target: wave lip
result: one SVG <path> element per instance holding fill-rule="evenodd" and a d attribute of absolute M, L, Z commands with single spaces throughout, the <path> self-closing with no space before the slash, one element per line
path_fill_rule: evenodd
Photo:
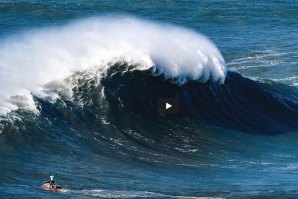
<path fill-rule="evenodd" d="M 65 26 L 44 28 L 43 29 L 33 30 L 18 36 L 5 39 L 0 45 L 0 102 L 25 90 L 32 92 L 36 91 L 46 83 L 54 80 L 66 78 L 76 71 L 86 70 L 91 67 L 96 66 L 101 67 L 103 72 L 112 64 L 106 64 L 122 61 L 137 64 L 137 70 L 143 70 L 151 68 L 168 78 L 173 79 L 176 83 L 183 84 L 189 79 L 204 82 L 210 79 L 223 83 L 226 75 L 226 69 L 224 60 L 216 46 L 207 38 L 191 30 L 170 25 L 156 23 L 130 17 L 97 17 L 74 22 Z"/>

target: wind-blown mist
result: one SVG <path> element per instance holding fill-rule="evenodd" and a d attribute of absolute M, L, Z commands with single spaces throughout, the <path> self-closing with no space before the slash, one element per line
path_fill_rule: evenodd
<path fill-rule="evenodd" d="M 98 66 L 103 67 L 104 72 L 110 65 L 106 63 L 124 61 L 130 63 L 137 64 L 139 70 L 147 69 L 153 67 L 156 72 L 162 74 L 167 78 L 171 78 L 181 85 L 190 79 L 204 82 L 210 79 L 223 84 L 226 73 L 225 62 L 216 46 L 205 37 L 199 34 L 187 29 L 164 24 L 160 24 L 127 17 L 121 18 L 117 18 L 99 17 L 78 21 L 68 25 L 60 27 L 53 27 L 30 31 L 24 34 L 5 39 L 0 45 L 0 102 L 13 95 L 17 95 L 23 92 L 33 92 L 46 83 L 55 80 L 64 78 L 76 71 L 85 70 L 93 66 Z"/>

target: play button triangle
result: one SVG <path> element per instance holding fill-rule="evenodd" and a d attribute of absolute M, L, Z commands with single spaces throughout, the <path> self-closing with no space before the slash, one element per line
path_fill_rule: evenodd
<path fill-rule="evenodd" d="M 166 103 L 166 109 L 168 109 L 172 107 L 172 105 L 168 103 Z"/>

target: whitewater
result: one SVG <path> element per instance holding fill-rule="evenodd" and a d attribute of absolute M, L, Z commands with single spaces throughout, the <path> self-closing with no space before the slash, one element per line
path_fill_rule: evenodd
<path fill-rule="evenodd" d="M 227 72 L 224 60 L 220 52 L 214 44 L 206 37 L 198 33 L 188 29 L 167 24 L 162 24 L 130 17 L 119 16 L 117 17 L 95 17 L 82 20 L 78 20 L 63 26 L 48 27 L 31 30 L 3 39 L 0 44 L 0 100 L 2 103 L 2 113 L 6 113 L 10 110 L 15 110 L 19 107 L 9 102 L 9 97 L 17 95 L 26 96 L 25 100 L 27 104 L 35 105 L 30 93 L 37 93 L 41 90 L 43 85 L 51 81 L 63 79 L 78 71 L 83 71 L 95 66 L 100 67 L 103 74 L 112 65 L 117 62 L 123 62 L 135 65 L 137 70 L 145 70 L 152 68 L 157 74 L 161 74 L 166 78 L 181 85 L 185 83 L 189 80 L 195 80 L 201 82 L 205 82 L 209 80 L 223 83 Z"/>

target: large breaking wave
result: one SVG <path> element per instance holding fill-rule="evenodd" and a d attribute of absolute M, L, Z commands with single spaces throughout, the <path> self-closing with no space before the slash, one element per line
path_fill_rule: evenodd
<path fill-rule="evenodd" d="M 260 83 L 244 78 L 238 74 L 226 71 L 224 60 L 216 47 L 205 37 L 190 30 L 165 24 L 159 24 L 128 17 L 120 18 L 101 17 L 78 21 L 65 26 L 48 28 L 40 30 L 30 31 L 17 37 L 4 40 L 1 46 L 0 62 L 1 76 L 0 80 L 1 120 L 20 119 L 23 115 L 17 114 L 17 110 L 30 112 L 37 116 L 45 109 L 43 100 L 55 104 L 58 99 L 70 102 L 80 107 L 87 107 L 91 104 L 93 110 L 100 111 L 96 115 L 105 111 L 97 109 L 107 103 L 101 99 L 108 100 L 108 106 L 114 106 L 119 103 L 125 110 L 141 117 L 156 118 L 156 103 L 159 97 L 177 97 L 181 103 L 182 109 L 181 116 L 210 124 L 249 132 L 278 133 L 297 130 L 297 90 L 271 82 Z M 107 121 L 107 116 L 99 116 Z M 284 92 L 292 93 L 285 96 Z"/>
<path fill-rule="evenodd" d="M 219 51 L 214 44 L 205 37 L 191 30 L 166 24 L 160 24 L 129 17 L 121 17 L 104 17 L 92 18 L 75 22 L 65 26 L 46 28 L 36 30 L 32 30 L 1 41 L 0 48 L 0 102 L 14 95 L 24 95 L 29 96 L 26 101 L 32 104 L 32 99 L 30 99 L 30 93 L 40 91 L 41 87 L 48 82 L 55 80 L 63 79 L 77 71 L 81 71 L 96 66 L 101 68 L 100 73 L 104 73 L 108 67 L 117 62 L 121 61 L 133 64 L 139 70 L 143 70 L 151 68 L 157 73 L 162 74 L 164 77 L 169 78 L 179 84 L 183 84 L 190 80 L 196 80 L 201 82 L 205 82 L 210 79 L 223 84 L 226 73 L 225 63 Z M 16 110 L 18 107 L 11 105 L 8 101 L 2 108 L 2 113 L 11 110 Z"/>
<path fill-rule="evenodd" d="M 136 70 L 137 65 L 132 65 L 128 63 L 119 62 L 109 66 L 104 76 L 98 76 L 103 68 L 96 67 L 86 71 L 76 73 L 67 78 L 62 80 L 49 82 L 43 86 L 42 95 L 33 95 L 30 99 L 19 97 L 13 97 L 9 100 L 21 109 L 9 115 L 20 119 L 28 116 L 28 104 L 34 104 L 37 110 L 29 113 L 34 115 L 33 116 L 41 119 L 46 116 L 47 112 L 59 111 L 66 109 L 68 113 L 66 118 L 61 118 L 61 120 L 68 120 L 68 114 L 73 115 L 79 114 L 87 112 L 87 117 L 80 122 L 92 120 L 88 116 L 99 118 L 97 122 L 111 123 L 115 126 L 119 126 L 119 121 L 110 122 L 115 118 L 122 118 L 127 113 L 126 119 L 133 121 L 135 117 L 147 120 L 149 125 L 150 122 L 159 123 L 158 121 L 171 121 L 173 118 L 182 119 L 181 124 L 183 126 L 184 119 L 196 122 L 199 126 L 203 124 L 219 126 L 251 133 L 261 133 L 270 134 L 290 132 L 298 130 L 298 94 L 295 88 L 290 87 L 270 81 L 258 82 L 245 78 L 238 74 L 233 72 L 228 72 L 226 79 L 224 84 L 219 84 L 210 80 L 204 83 L 192 81 L 184 85 L 173 84 L 171 80 L 167 79 L 162 75 L 158 75 L 152 68 L 147 70 Z M 171 117 L 165 117 L 157 112 L 157 101 L 161 98 L 168 98 L 170 97 L 177 98 L 180 102 L 181 110 L 179 114 Z M 55 115 L 59 113 L 51 113 Z"/>

